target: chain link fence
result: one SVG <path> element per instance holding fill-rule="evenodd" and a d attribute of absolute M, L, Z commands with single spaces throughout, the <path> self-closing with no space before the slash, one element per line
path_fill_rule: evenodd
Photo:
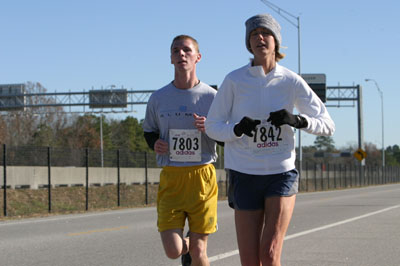
<path fill-rule="evenodd" d="M 49 213 L 64 213 L 85 211 L 95 209 L 108 209 L 113 208 L 150 206 L 155 205 L 158 191 L 158 174 L 161 169 L 157 166 L 154 152 L 136 152 L 124 149 L 118 150 L 78 149 L 66 149 L 47 147 L 9 147 L 4 145 L 0 147 L 0 157 L 2 176 L 0 183 L 0 187 L 3 193 L 0 202 L 1 213 L 0 217 L 43 215 Z M 299 192 L 307 192 L 385 184 L 400 182 L 400 171 L 399 167 L 388 166 L 384 168 L 375 166 L 361 166 L 361 164 L 309 163 L 305 161 L 302 166 L 299 187 Z M 224 170 L 223 157 L 223 149 L 218 146 L 218 159 L 215 164 L 219 189 L 219 198 L 224 199 L 227 195 L 227 175 Z M 25 184 L 16 185 L 18 180 L 32 181 L 32 179 L 41 179 L 43 183 L 36 188 Z M 65 180 L 57 182 L 57 175 L 63 175 Z M 96 181 L 100 176 L 106 175 L 103 181 Z M 140 172 L 140 179 L 134 176 Z M 78 182 L 64 182 L 72 179 Z M 297 170 L 299 165 L 296 160 Z"/>

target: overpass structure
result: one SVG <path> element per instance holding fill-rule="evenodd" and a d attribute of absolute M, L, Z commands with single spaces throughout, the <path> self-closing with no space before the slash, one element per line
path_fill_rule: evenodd
<path fill-rule="evenodd" d="M 69 109 L 75 107 L 83 107 L 82 112 L 100 108 L 105 109 L 125 108 L 132 105 L 143 104 L 147 104 L 150 96 L 155 90 L 130 90 L 122 88 L 116 89 L 93 90 L 77 92 L 59 92 L 25 93 L 24 84 L 4 84 L 0 86 L 0 111 L 13 111 L 24 110 L 27 108 L 32 108 L 29 112 L 35 112 L 35 108 L 42 107 L 66 107 Z M 327 86 L 326 91 L 326 100 L 329 102 L 326 107 L 354 107 L 361 99 L 361 88 L 358 84 L 357 86 Z"/>
<path fill-rule="evenodd" d="M 105 113 L 110 112 L 121 113 L 133 111 L 133 105 L 142 104 L 147 104 L 149 97 L 155 90 L 129 90 L 124 88 L 112 89 L 93 90 L 76 92 L 43 92 L 39 93 L 31 92 L 26 92 L 24 84 L 5 84 L 0 86 L 0 111 L 28 111 L 32 113 L 38 114 L 46 112 L 46 107 L 63 107 L 62 112 L 79 113 Z M 129 111 L 128 107 L 132 108 Z"/>

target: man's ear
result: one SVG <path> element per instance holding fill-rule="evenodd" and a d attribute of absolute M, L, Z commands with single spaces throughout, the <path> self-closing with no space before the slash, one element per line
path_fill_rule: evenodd
<path fill-rule="evenodd" d="M 199 52 L 197 55 L 197 58 L 196 63 L 200 61 L 202 56 L 201 55 Z"/>

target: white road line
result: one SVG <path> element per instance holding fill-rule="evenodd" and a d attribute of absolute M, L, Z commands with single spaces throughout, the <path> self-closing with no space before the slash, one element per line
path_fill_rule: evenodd
<path fill-rule="evenodd" d="M 323 226 L 308 230 L 294 234 L 285 236 L 285 240 L 295 239 L 293 238 L 295 238 L 309 234 L 319 231 L 327 229 L 341 225 L 372 216 L 378 214 L 395 209 L 400 207 L 400 205 L 396 205 L 390 207 L 373 212 L 341 221 Z M 231 251 L 214 256 L 210 257 L 209 260 L 211 262 L 223 259 L 231 256 L 238 255 L 240 251 L 236 250 Z"/>
<path fill-rule="evenodd" d="M 239 252 L 237 249 L 235 250 L 221 254 L 214 256 L 209 258 L 209 262 L 211 262 L 223 259 L 231 256 L 238 255 L 239 253 Z"/>

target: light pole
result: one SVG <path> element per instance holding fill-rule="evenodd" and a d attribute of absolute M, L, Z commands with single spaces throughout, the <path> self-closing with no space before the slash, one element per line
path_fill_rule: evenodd
<path fill-rule="evenodd" d="M 378 83 L 373 79 L 365 79 L 366 82 L 373 81 L 375 84 L 380 95 L 381 99 L 381 113 L 382 133 L 381 132 L 382 138 L 382 167 L 385 167 L 385 154 L 384 137 L 384 115 L 383 98 L 383 93 L 381 89 L 379 87 Z"/>
<path fill-rule="evenodd" d="M 103 169 L 104 165 L 103 148 L 103 128 L 102 113 L 100 113 L 100 139 L 101 143 L 100 141 L 101 155 L 101 166 Z"/>
<path fill-rule="evenodd" d="M 298 74 L 301 75 L 301 60 L 300 29 L 300 16 L 295 16 L 288 12 L 282 9 L 276 5 L 270 2 L 265 0 L 260 0 L 286 20 L 292 25 L 297 28 L 298 34 Z M 302 150 L 301 135 L 301 131 L 299 128 L 298 132 L 298 136 L 299 158 L 299 174 L 301 177 L 302 165 Z M 297 23 L 293 22 L 293 18 L 297 22 Z M 290 18 L 286 17 L 289 16 Z"/>

